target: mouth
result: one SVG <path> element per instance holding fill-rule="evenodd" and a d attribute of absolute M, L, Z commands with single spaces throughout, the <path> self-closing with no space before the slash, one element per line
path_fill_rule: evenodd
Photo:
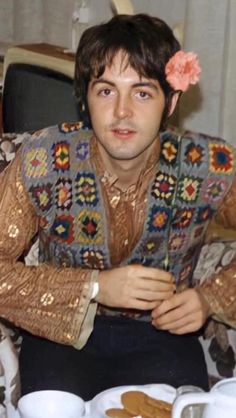
<path fill-rule="evenodd" d="M 128 128 L 115 128 L 111 130 L 113 134 L 116 138 L 123 139 L 129 139 L 133 137 L 136 133 L 136 131 Z"/>

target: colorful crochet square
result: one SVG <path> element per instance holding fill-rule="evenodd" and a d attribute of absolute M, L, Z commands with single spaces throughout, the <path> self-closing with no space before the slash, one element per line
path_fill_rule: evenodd
<path fill-rule="evenodd" d="M 185 159 L 184 160 L 187 165 L 192 166 L 200 166 L 202 163 L 204 155 L 204 149 L 202 146 L 198 144 L 191 143 L 187 145 L 186 148 L 184 155 L 185 155 Z"/>
<path fill-rule="evenodd" d="M 71 208 L 72 204 L 72 181 L 69 179 L 63 178 L 59 178 L 55 185 L 56 201 L 57 208 L 61 209 L 62 210 L 68 210 Z"/>
<path fill-rule="evenodd" d="M 195 210 L 196 209 L 183 208 L 181 209 L 177 209 L 173 218 L 172 224 L 172 228 L 175 229 L 182 229 L 188 227 L 192 221 Z"/>
<path fill-rule="evenodd" d="M 89 142 L 87 141 L 79 141 L 76 147 L 76 156 L 77 160 L 83 161 L 88 159 L 89 157 Z"/>
<path fill-rule="evenodd" d="M 77 219 L 78 241 L 83 244 L 89 245 L 102 244 L 104 243 L 103 232 L 102 234 L 101 216 L 99 212 L 93 211 L 84 210 L 79 213 Z"/>
<path fill-rule="evenodd" d="M 171 234 L 168 246 L 170 252 L 171 251 L 178 251 L 182 249 L 185 246 L 186 242 L 186 234 L 182 233 L 174 233 L 176 234 Z"/>
<path fill-rule="evenodd" d="M 210 143 L 209 146 L 209 159 L 210 159 L 209 163 L 209 168 L 211 172 L 216 173 L 220 173 L 229 174 L 231 173 L 233 169 L 233 165 L 234 155 L 231 147 L 225 144 L 220 144 L 218 143 L 214 144 Z"/>
<path fill-rule="evenodd" d="M 73 227 L 74 219 L 72 216 L 68 215 L 60 215 L 62 216 L 57 216 L 51 228 L 51 235 L 62 242 L 72 243 L 74 240 L 74 229 Z"/>
<path fill-rule="evenodd" d="M 185 264 L 193 261 L 194 255 L 195 257 L 199 249 L 199 246 L 197 245 L 192 245 L 187 251 L 183 257 L 181 261 L 182 264 Z"/>
<path fill-rule="evenodd" d="M 87 249 L 83 249 L 82 251 L 81 249 L 82 264 L 86 267 L 92 269 L 96 269 L 100 270 L 105 268 L 104 256 L 102 251 L 96 251 Z"/>
<path fill-rule="evenodd" d="M 195 203 L 197 200 L 199 194 L 200 186 L 202 181 L 200 178 L 196 178 L 192 176 L 181 176 L 179 183 L 177 195 L 177 199 L 178 197 L 180 201 L 191 203 Z"/>
<path fill-rule="evenodd" d="M 162 142 L 162 148 L 160 156 L 160 158 L 169 164 L 174 165 L 176 162 L 178 151 L 178 141 L 175 139 L 167 139 Z"/>
<path fill-rule="evenodd" d="M 191 234 L 190 236 L 192 241 L 195 242 L 197 241 L 198 242 L 202 239 L 204 235 L 206 230 L 207 224 L 205 225 L 197 226 L 192 229 Z"/>
<path fill-rule="evenodd" d="M 78 173 L 76 179 L 75 183 L 76 195 L 76 203 L 81 206 L 86 205 L 96 206 L 98 202 L 98 193 L 97 193 L 95 177 L 93 173 Z"/>
<path fill-rule="evenodd" d="M 76 258 L 75 253 L 76 253 L 72 248 L 67 245 L 66 245 L 65 249 L 64 246 L 60 243 L 55 241 L 54 244 L 54 253 L 59 266 L 64 267 L 76 267 Z"/>
<path fill-rule="evenodd" d="M 69 170 L 70 166 L 70 160 L 69 151 L 70 147 L 68 143 L 66 142 L 60 142 L 53 145 L 54 168 L 56 171 L 60 171 L 65 172 L 63 171 Z"/>
<path fill-rule="evenodd" d="M 151 238 L 145 241 L 142 247 L 141 253 L 146 256 L 154 254 L 161 246 L 163 242 L 164 238 L 162 237 L 158 238 Z"/>
<path fill-rule="evenodd" d="M 45 149 L 43 148 L 34 148 L 27 152 L 25 159 L 25 173 L 27 177 L 41 177 L 46 175 L 48 171 L 47 162 L 47 153 Z"/>
<path fill-rule="evenodd" d="M 214 213 L 214 210 L 210 207 L 212 206 L 207 205 L 206 206 L 197 208 L 196 213 L 196 218 L 194 222 L 197 224 L 203 223 L 210 220 L 212 217 Z"/>
<path fill-rule="evenodd" d="M 227 190 L 228 186 L 229 185 L 227 181 L 218 179 L 217 177 L 210 177 L 212 178 L 208 178 L 203 182 L 202 186 L 201 195 L 202 200 L 206 202 L 207 203 L 215 203 L 222 199 L 222 198 Z"/>
<path fill-rule="evenodd" d="M 64 133 L 74 132 L 75 131 L 79 131 L 83 126 L 83 122 L 71 123 L 66 123 L 66 122 L 59 125 L 59 130 Z"/>
<path fill-rule="evenodd" d="M 193 266 L 192 267 L 192 262 L 190 262 L 190 263 L 185 266 L 184 266 L 179 275 L 179 279 L 181 283 L 182 282 L 190 278 L 188 277 L 191 275 Z"/>
<path fill-rule="evenodd" d="M 173 195 L 174 195 L 176 182 L 176 177 L 162 172 L 158 172 L 156 175 L 154 183 L 152 189 L 151 193 L 154 198 L 157 199 L 163 199 L 167 204 L 171 203 Z"/>
<path fill-rule="evenodd" d="M 29 191 L 36 205 L 41 211 L 45 212 L 49 210 L 51 208 L 52 204 L 52 185 L 49 183 L 45 184 L 44 186 L 44 184 L 30 187 Z"/>
<path fill-rule="evenodd" d="M 157 206 L 154 205 L 151 209 L 149 216 L 148 225 L 148 231 L 151 232 L 163 231 L 167 226 L 169 220 L 170 214 L 170 209 L 166 208 L 161 208 Z"/>

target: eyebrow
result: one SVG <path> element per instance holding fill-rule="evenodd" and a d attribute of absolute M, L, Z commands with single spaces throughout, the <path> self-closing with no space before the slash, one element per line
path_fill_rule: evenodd
<path fill-rule="evenodd" d="M 146 82 L 140 82 L 132 84 L 131 88 L 144 87 L 148 87 L 156 91 L 160 90 L 159 89 L 153 82 L 148 81 Z M 106 84 L 111 86 L 112 87 L 116 87 L 116 84 L 111 81 L 108 80 L 103 78 L 101 78 L 94 80 L 91 83 L 92 88 L 93 87 L 98 84 Z"/>

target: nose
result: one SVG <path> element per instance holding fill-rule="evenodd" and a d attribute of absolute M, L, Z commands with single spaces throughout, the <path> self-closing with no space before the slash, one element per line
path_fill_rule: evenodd
<path fill-rule="evenodd" d="M 132 102 L 130 98 L 126 95 L 118 95 L 116 99 L 114 110 L 114 116 L 119 119 L 127 119 L 131 117 L 133 113 Z"/>

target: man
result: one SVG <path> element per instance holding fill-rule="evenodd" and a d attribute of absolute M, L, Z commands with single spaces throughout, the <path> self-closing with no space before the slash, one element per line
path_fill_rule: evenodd
<path fill-rule="evenodd" d="M 80 124 L 64 124 L 37 132 L 23 144 L 22 149 L 1 179 L 1 233 L 0 252 L 1 274 L 1 303 L 0 314 L 25 330 L 20 358 L 20 365 L 23 393 L 41 389 L 59 389 L 75 392 L 87 400 L 102 390 L 113 386 L 152 383 L 166 383 L 176 386 L 191 383 L 208 389 L 207 373 L 204 356 L 198 340 L 199 332 L 210 315 L 234 326 L 236 322 L 234 263 L 206 284 L 193 289 L 191 279 L 208 223 L 218 208 L 218 219 L 234 227 L 233 204 L 235 200 L 235 185 L 233 181 L 235 166 L 233 148 L 222 140 L 189 133 L 181 135 L 171 132 L 163 132 L 168 117 L 173 113 L 181 91 L 185 91 L 190 83 L 196 83 L 200 71 L 196 56 L 182 51 L 170 28 L 161 20 L 144 15 L 128 16 L 119 15 L 107 23 L 90 28 L 82 36 L 76 57 L 75 88 L 81 107 L 89 114 L 92 130 L 82 129 Z M 36 233 L 40 239 L 40 264 L 36 267 L 27 267 L 16 261 Z"/>

